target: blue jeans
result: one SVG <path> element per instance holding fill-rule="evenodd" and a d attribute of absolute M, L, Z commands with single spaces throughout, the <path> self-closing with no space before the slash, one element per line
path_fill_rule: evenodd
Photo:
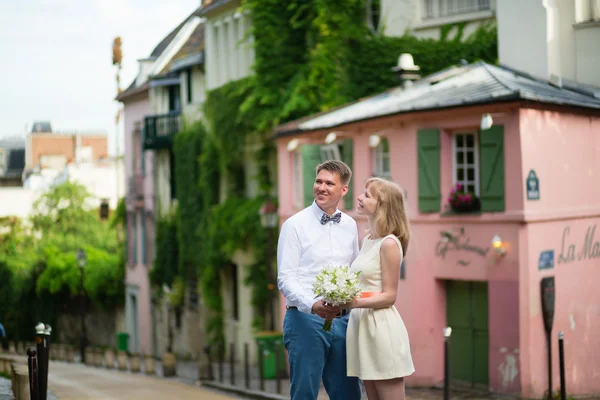
<path fill-rule="evenodd" d="M 288 309 L 284 319 L 284 343 L 289 355 L 290 371 L 290 390 L 291 400 L 317 400 L 321 380 L 331 400 L 360 400 L 362 392 L 361 384 L 358 378 L 346 376 L 346 333 L 349 316 L 334 319 L 331 332 L 322 332 L 324 320 L 318 316 L 301 312 L 296 309 Z"/>

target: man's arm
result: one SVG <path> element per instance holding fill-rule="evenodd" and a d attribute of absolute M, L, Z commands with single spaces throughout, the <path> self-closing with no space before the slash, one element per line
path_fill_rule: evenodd
<path fill-rule="evenodd" d="M 286 221 L 282 226 L 279 238 L 277 252 L 278 276 L 278 287 L 285 297 L 291 302 L 298 305 L 299 310 L 307 313 L 311 313 L 313 304 L 317 301 L 302 287 L 297 278 L 297 274 L 300 267 L 301 245 L 300 240 L 294 227 Z"/>

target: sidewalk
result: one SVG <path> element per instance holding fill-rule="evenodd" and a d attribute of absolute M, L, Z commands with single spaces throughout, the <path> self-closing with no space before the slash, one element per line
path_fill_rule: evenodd
<path fill-rule="evenodd" d="M 230 366 L 226 363 L 223 364 L 223 379 L 220 379 L 218 364 L 213 363 L 213 381 L 203 381 L 199 383 L 204 387 L 213 388 L 224 392 L 236 394 L 245 398 L 272 400 L 289 400 L 290 383 L 288 378 L 280 380 L 281 391 L 277 394 L 276 381 L 272 379 L 264 381 L 264 391 L 260 391 L 260 382 L 258 370 L 254 368 L 250 368 L 250 386 L 246 388 L 243 366 L 237 365 L 234 371 L 234 386 L 231 382 Z M 519 397 L 489 393 L 485 391 L 459 387 L 454 387 L 451 391 L 450 399 L 455 400 L 469 399 L 474 400 L 485 400 L 494 399 L 515 400 Z M 194 362 L 178 361 L 177 366 L 178 377 L 165 379 L 173 379 L 190 384 L 198 384 L 198 365 Z M 406 388 L 407 399 L 416 400 L 438 400 L 443 398 L 443 390 L 439 388 Z M 330 399 L 322 386 L 317 400 L 326 400 Z M 162 368 L 157 365 L 157 374 L 162 375 Z M 366 399 L 365 392 L 362 398 Z"/>

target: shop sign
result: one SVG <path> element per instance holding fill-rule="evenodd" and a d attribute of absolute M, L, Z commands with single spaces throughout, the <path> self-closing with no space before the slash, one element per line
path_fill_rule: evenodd
<path fill-rule="evenodd" d="M 595 237 L 596 225 L 589 225 L 582 244 L 579 248 L 572 241 L 570 237 L 570 227 L 565 227 L 563 231 L 561 251 L 558 257 L 558 264 L 562 263 L 566 264 L 577 261 L 581 261 L 595 259 L 600 259 L 600 241 L 597 241 Z"/>
<path fill-rule="evenodd" d="M 448 252 L 470 252 L 485 257 L 489 251 L 489 247 L 482 247 L 471 243 L 471 239 L 465 235 L 464 228 L 461 227 L 458 231 L 458 233 L 454 233 L 447 231 L 440 231 L 441 240 L 436 244 L 435 255 L 443 260 Z"/>

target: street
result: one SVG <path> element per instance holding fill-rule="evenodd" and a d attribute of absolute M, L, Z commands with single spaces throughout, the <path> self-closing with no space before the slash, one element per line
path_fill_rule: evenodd
<path fill-rule="evenodd" d="M 146 400 L 161 399 L 173 399 L 184 400 L 188 399 L 201 400 L 218 400 L 239 399 L 240 397 L 222 394 L 207 389 L 189 385 L 172 380 L 113 370 L 83 366 L 79 364 L 70 364 L 59 362 L 52 362 L 49 369 L 49 391 L 60 400 L 125 400 L 142 399 Z"/>

